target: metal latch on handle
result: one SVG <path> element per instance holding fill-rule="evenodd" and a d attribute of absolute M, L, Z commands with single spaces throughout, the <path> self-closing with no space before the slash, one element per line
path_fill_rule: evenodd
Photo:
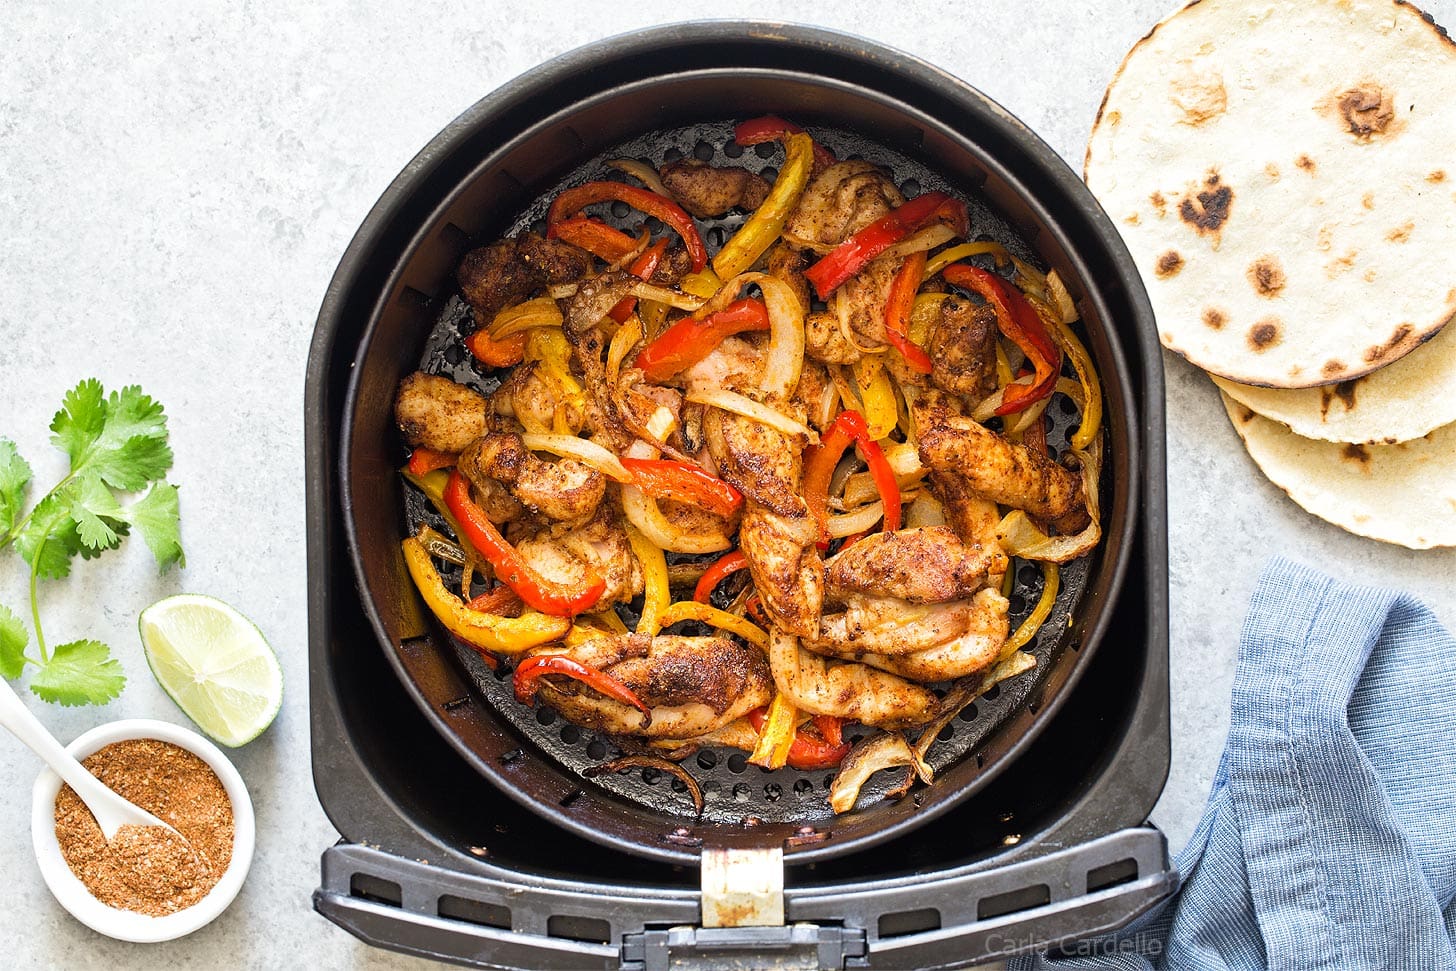
<path fill-rule="evenodd" d="M 859 966 L 868 951 L 864 930 L 796 923 L 788 926 L 715 928 L 679 927 L 624 936 L 622 971 L 795 971 L 838 971 Z"/>

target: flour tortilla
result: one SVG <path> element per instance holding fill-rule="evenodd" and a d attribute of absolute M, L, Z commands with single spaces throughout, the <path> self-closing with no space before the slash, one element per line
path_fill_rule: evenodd
<path fill-rule="evenodd" d="M 1456 276 L 1449 257 L 1456 224 L 1456 44 L 1411 6 L 1386 0 L 1255 2 L 1248 0 L 1201 0 L 1165 20 L 1131 50 L 1108 90 L 1088 145 L 1084 176 L 1129 244 L 1151 294 L 1163 344 L 1210 372 L 1244 384 L 1301 388 L 1350 380 L 1399 359 L 1435 333 L 1456 311 Z"/>
<path fill-rule="evenodd" d="M 1286 424 L 1295 434 L 1308 438 L 1361 444 L 1390 444 L 1420 438 L 1436 428 L 1456 422 L 1456 326 L 1446 326 L 1436 337 L 1400 360 L 1358 379 L 1335 385 L 1306 389 L 1269 389 L 1240 384 L 1215 376 L 1212 380 L 1229 396 L 1260 415 Z"/>
<path fill-rule="evenodd" d="M 1249 453 L 1268 478 L 1306 510 L 1352 533 L 1417 549 L 1456 545 L 1456 425 L 1447 425 L 1413 441 L 1389 445 L 1354 445 L 1301 438 L 1279 423 L 1256 414 L 1226 395 L 1221 395 L 1230 418 Z"/>

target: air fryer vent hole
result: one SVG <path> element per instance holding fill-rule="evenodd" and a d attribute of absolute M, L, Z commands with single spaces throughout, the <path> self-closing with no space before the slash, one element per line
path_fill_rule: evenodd
<path fill-rule="evenodd" d="M 608 944 L 611 940 L 611 927 L 607 921 L 598 919 L 568 915 L 553 915 L 548 919 L 547 930 L 548 936 L 563 939 L 589 943 Z"/>
<path fill-rule="evenodd" d="M 402 907 L 402 890 L 400 884 L 366 873 L 359 872 L 352 875 L 350 882 L 350 896 L 389 906 Z"/>
<path fill-rule="evenodd" d="M 1037 884 L 982 899 L 977 904 L 977 920 L 987 920 L 992 918 L 1020 912 L 1049 904 L 1051 899 L 1049 886 L 1045 884 Z"/>
<path fill-rule="evenodd" d="M 934 908 L 925 909 L 880 915 L 878 923 L 878 936 L 882 939 L 904 936 L 911 934 L 940 929 L 942 925 L 940 911 Z"/>

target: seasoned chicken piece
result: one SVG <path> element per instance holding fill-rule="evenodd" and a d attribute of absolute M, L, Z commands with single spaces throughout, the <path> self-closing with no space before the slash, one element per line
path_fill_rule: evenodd
<path fill-rule="evenodd" d="M 995 589 L 983 589 L 968 602 L 961 602 L 965 617 L 960 633 L 947 640 L 919 650 L 893 653 L 880 653 L 854 648 L 845 643 L 833 641 L 806 642 L 805 646 L 815 653 L 859 662 L 919 682 L 935 682 L 964 677 L 985 670 L 998 660 L 1009 635 L 1009 602 Z"/>
<path fill-rule="evenodd" d="M 757 174 L 737 166 L 715 167 L 694 157 L 662 165 L 659 174 L 664 185 L 675 200 L 692 215 L 702 219 L 720 216 L 734 208 L 753 210 L 760 206 L 769 192 L 770 183 Z"/>
<path fill-rule="evenodd" d="M 691 258 L 684 247 L 679 244 L 670 246 L 655 268 L 648 282 L 661 286 L 676 286 L 679 280 L 691 270 Z"/>
<path fill-rule="evenodd" d="M 395 401 L 395 420 L 402 434 L 411 447 L 421 446 L 443 452 L 458 453 L 487 431 L 487 399 L 476 391 L 439 376 L 416 372 L 407 376 L 400 382 Z"/>
<path fill-rule="evenodd" d="M 829 598 L 834 598 L 846 592 L 896 597 L 916 604 L 936 604 L 970 597 L 987 584 L 988 574 L 1004 574 L 1008 561 L 1000 549 L 965 544 L 949 526 L 928 526 L 866 536 L 826 562 L 826 586 Z"/>
<path fill-rule="evenodd" d="M 780 239 L 767 253 L 765 271 L 769 275 L 781 280 L 790 286 L 799 298 L 803 314 L 809 312 L 811 295 L 808 281 L 803 272 L 811 263 L 809 256 L 806 252 Z"/>
<path fill-rule="evenodd" d="M 681 384 L 690 391 L 707 391 L 723 388 L 739 390 L 756 386 L 760 381 L 764 367 L 764 355 L 762 351 L 742 338 L 730 336 L 724 339 L 712 352 L 677 376 L 674 381 Z"/>
<path fill-rule="evenodd" d="M 513 538 L 521 558 L 546 580 L 570 589 L 578 588 L 584 584 L 588 573 L 601 577 L 606 585 L 600 603 L 604 605 L 628 601 L 643 591 L 643 580 L 640 567 L 632 552 L 619 511 L 611 504 L 602 504 L 590 521 L 576 528 L 565 528 L 559 524 L 526 538 Z"/>
<path fill-rule="evenodd" d="M 837 314 L 832 311 L 815 311 L 805 317 L 806 357 L 829 364 L 849 364 L 859 360 L 864 355 L 843 335 Z"/>
<path fill-rule="evenodd" d="M 529 509 L 547 518 L 571 526 L 581 525 L 593 516 L 605 495 L 606 479 L 601 473 L 573 459 L 543 460 L 527 449 L 518 434 L 497 432 L 488 434 L 475 441 L 461 455 L 459 465 L 472 479 L 489 478 L 504 484 L 512 495 Z"/>
<path fill-rule="evenodd" d="M 815 177 L 805 191 L 783 234 L 788 243 L 822 253 L 826 252 L 904 202 L 889 173 L 875 164 L 862 160 L 851 160 L 834 164 Z"/>
<path fill-rule="evenodd" d="M 1024 510 L 1032 516 L 1050 523 L 1059 533 L 1068 534 L 1081 530 L 1089 521 L 1080 478 L 1041 454 L 1009 441 L 967 417 L 956 414 L 942 402 L 915 405 L 915 420 L 919 433 L 918 450 L 921 462 L 933 471 L 960 476 L 974 493 L 1001 504 Z"/>
<path fill-rule="evenodd" d="M 547 283 L 563 283 L 582 278 L 592 269 L 591 254 L 559 240 L 546 240 L 532 234 L 524 234 L 518 238 L 504 240 L 470 251 L 462 260 L 456 275 L 462 292 L 473 311 L 478 325 L 485 327 L 500 310 L 524 300 Z"/>
<path fill-rule="evenodd" d="M 969 601 L 962 599 L 939 604 L 913 604 L 897 597 L 886 595 L 842 594 L 835 602 L 841 609 L 823 614 L 817 634 L 804 640 L 805 645 L 821 653 L 848 654 L 863 652 L 901 654 L 924 650 L 946 642 L 965 632 L 971 621 Z"/>
<path fill-rule="evenodd" d="M 514 418 L 523 426 L 552 428 L 561 400 L 558 385 L 538 372 L 536 362 L 524 362 L 511 369 L 505 380 L 490 397 L 490 410 L 496 415 Z"/>
<path fill-rule="evenodd" d="M 885 310 L 893 280 L 901 264 L 893 260 L 874 260 L 830 294 L 830 310 L 838 323 L 847 322 L 858 344 L 878 350 L 886 343 Z"/>
<path fill-rule="evenodd" d="M 694 637 L 673 635 L 605 634 L 563 652 L 553 648 L 543 653 L 561 653 L 610 675 L 630 688 L 651 710 L 650 724 L 645 725 L 641 711 L 603 696 L 569 679 L 545 676 L 538 695 L 574 724 L 611 734 L 668 739 L 692 738 L 719 729 L 771 700 L 773 686 L 767 662 L 760 650 L 725 637 Z"/>
<path fill-rule="evenodd" d="M 930 690 L 892 674 L 855 662 L 829 661 L 800 647 L 796 637 L 776 628 L 771 635 L 769 655 L 774 682 L 780 692 L 800 710 L 813 714 L 833 716 L 885 728 L 902 728 L 921 724 L 933 717 L 938 707 L 938 697 Z"/>
<path fill-rule="evenodd" d="M 625 451 L 635 438 L 625 425 L 609 386 L 604 359 L 606 340 L 600 325 L 608 313 L 640 281 L 621 272 L 613 272 L 583 281 L 567 307 L 563 329 L 568 340 L 573 346 L 573 357 L 587 395 L 587 424 L 606 447 L 618 452 Z"/>
<path fill-rule="evenodd" d="M 965 396 L 972 401 L 978 401 L 997 390 L 996 357 L 997 325 L 995 311 L 987 305 L 977 306 L 956 297 L 949 297 L 941 303 L 939 315 L 932 327 L 927 342 L 926 350 L 932 361 L 931 381 L 937 387 L 948 392 Z"/>
<path fill-rule="evenodd" d="M 961 477 L 953 473 L 932 472 L 929 477 L 931 491 L 940 501 L 948 524 L 963 542 L 990 550 L 1000 550 L 997 532 L 1001 517 L 997 504 L 974 493 Z M 992 569 L 987 578 L 987 585 L 999 588 L 1009 561 L 1003 561 L 1002 569 Z"/>

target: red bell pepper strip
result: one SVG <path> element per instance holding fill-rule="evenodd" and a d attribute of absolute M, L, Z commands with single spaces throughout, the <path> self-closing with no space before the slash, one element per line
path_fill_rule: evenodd
<path fill-rule="evenodd" d="M 607 697 L 637 709 L 644 714 L 643 727 L 651 721 L 650 709 L 632 690 L 615 677 L 561 654 L 546 654 L 528 658 L 515 668 L 513 683 L 516 699 L 523 704 L 529 704 L 533 699 L 541 677 L 549 675 L 561 675 L 575 679 Z"/>
<path fill-rule="evenodd" d="M 583 216 L 575 216 L 554 224 L 548 228 L 548 236 L 560 239 L 587 251 L 608 263 L 617 263 L 631 255 L 640 246 L 640 241 L 598 220 Z"/>
<path fill-rule="evenodd" d="M 650 280 L 667 249 L 667 239 L 661 239 L 647 249 L 635 259 L 629 268 L 629 272 L 643 280 Z M 636 297 L 627 297 L 622 300 L 609 311 L 609 316 L 619 323 L 624 322 L 636 307 L 637 301 Z"/>
<path fill-rule="evenodd" d="M 825 736 L 819 739 L 797 730 L 789 751 L 786 763 L 789 767 L 803 771 L 821 770 L 836 767 L 848 754 L 853 746 L 842 739 L 842 719 L 825 716 L 814 716 L 813 724 Z M 766 708 L 761 707 L 748 713 L 747 717 L 756 731 L 762 732 L 767 717 Z"/>
<path fill-rule="evenodd" d="M 747 331 L 765 331 L 771 329 L 766 305 L 760 299 L 744 298 L 730 304 L 726 307 L 701 319 L 684 318 L 665 331 L 637 355 L 634 366 L 641 369 L 648 380 L 655 383 L 663 382 L 700 361 L 715 349 L 726 337 Z"/>
<path fill-rule="evenodd" d="M 440 451 L 423 447 L 418 447 L 411 452 L 408 461 L 407 468 L 410 473 L 417 476 L 423 476 L 433 471 L 454 466 L 458 459 L 458 454 Z"/>
<path fill-rule="evenodd" d="M 605 201 L 621 201 L 659 220 L 673 229 L 683 240 L 691 260 L 693 271 L 701 271 L 707 262 L 707 251 L 692 217 L 679 205 L 666 197 L 646 189 L 613 181 L 594 181 L 562 191 L 553 202 L 548 212 L 548 238 L 559 235 L 558 224 L 590 205 Z"/>
<path fill-rule="evenodd" d="M 828 494 L 829 481 L 845 450 L 852 442 L 857 444 L 869 468 L 884 505 L 883 531 L 890 532 L 898 530 L 901 522 L 900 491 L 893 471 L 878 444 L 870 437 L 868 425 L 860 413 L 851 409 L 840 412 L 806 462 L 803 480 L 804 498 L 811 513 L 820 524 L 821 536 L 827 538 Z"/>
<path fill-rule="evenodd" d="M 917 252 L 906 259 L 892 281 L 885 309 L 885 329 L 888 342 L 897 349 L 911 370 L 923 374 L 929 374 L 932 370 L 932 362 L 924 350 L 910 340 L 908 334 L 915 297 L 923 278 L 927 262 L 926 252 Z"/>
<path fill-rule="evenodd" d="M 745 613 L 762 627 L 767 628 L 771 626 L 774 621 L 768 615 L 759 595 L 756 593 L 751 595 L 745 605 Z"/>
<path fill-rule="evenodd" d="M 962 238 L 969 233 L 968 213 L 964 204 L 942 192 L 935 191 L 922 194 L 900 206 L 850 237 L 804 272 L 806 277 L 813 285 L 820 299 L 826 299 L 832 291 L 859 272 L 868 262 L 905 237 L 938 220 L 948 221 Z"/>
<path fill-rule="evenodd" d="M 697 467 L 683 462 L 661 459 L 647 459 L 624 457 L 620 461 L 633 476 L 636 485 L 655 499 L 666 499 L 698 505 L 722 517 L 729 517 L 742 506 L 743 497 L 735 487 Z"/>
<path fill-rule="evenodd" d="M 958 262 L 944 268 L 942 275 L 946 282 L 971 290 L 981 296 L 995 311 L 999 329 L 1025 353 L 1035 370 L 1035 377 L 1031 385 L 1010 384 L 1006 387 L 1001 406 L 994 413 L 1001 416 L 1021 411 L 1052 394 L 1061 368 L 1061 352 L 1039 317 L 1021 293 L 998 276 L 980 268 Z"/>
<path fill-rule="evenodd" d="M 455 518 L 464 536 L 492 566 L 498 579 L 515 591 L 528 606 L 542 613 L 558 616 L 573 616 L 588 610 L 597 603 L 605 589 L 605 582 L 601 577 L 588 573 L 580 590 L 572 592 L 546 580 L 525 564 L 515 548 L 508 543 L 485 514 L 470 497 L 468 482 L 458 471 L 452 471 L 443 495 L 447 507 Z"/>
<path fill-rule="evenodd" d="M 699 580 L 694 591 L 694 601 L 708 603 L 714 590 L 726 577 L 748 567 L 747 559 L 741 550 L 734 550 L 715 561 L 705 572 Z"/>
<path fill-rule="evenodd" d="M 527 334 L 523 331 L 495 340 L 490 337 L 487 329 L 483 328 L 465 339 L 466 346 L 477 359 L 490 366 L 499 368 L 515 366 L 523 360 Z"/>
<path fill-rule="evenodd" d="M 768 142 L 784 142 L 790 134 L 803 132 L 804 128 L 777 116 L 767 115 L 739 123 L 734 129 L 734 138 L 737 145 L 750 146 Z M 813 148 L 814 157 L 813 174 L 815 175 L 838 162 L 835 153 L 815 140 Z"/>
<path fill-rule="evenodd" d="M 502 616 L 519 616 L 522 605 L 521 599 L 509 586 L 501 585 L 472 598 L 465 606 L 470 610 Z"/>

